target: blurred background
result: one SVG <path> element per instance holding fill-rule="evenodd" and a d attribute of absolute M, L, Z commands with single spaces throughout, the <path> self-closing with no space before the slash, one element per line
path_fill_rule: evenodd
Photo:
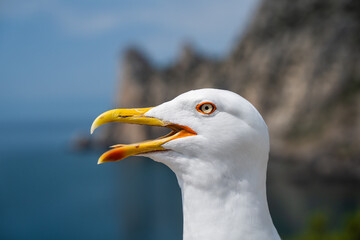
<path fill-rule="evenodd" d="M 165 166 L 145 158 L 135 157 L 115 163 L 97 165 L 97 159 L 108 145 L 132 142 L 160 136 L 162 130 L 140 126 L 109 125 L 102 127 L 90 138 L 89 131 L 93 119 L 106 110 L 116 107 L 138 107 L 155 106 L 191 89 L 210 87 L 226 89 L 239 93 L 255 105 L 268 123 L 271 139 L 271 150 L 268 175 L 268 200 L 274 223 L 283 239 L 360 239 L 360 51 L 360 3 L 356 0 L 261 0 L 132 1 L 28 0 L 1 0 L 0 8 L 0 239 L 182 239 L 181 194 L 174 174 Z"/>

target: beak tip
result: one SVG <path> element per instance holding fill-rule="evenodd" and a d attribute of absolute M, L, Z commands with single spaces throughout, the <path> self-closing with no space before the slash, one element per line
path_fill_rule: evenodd
<path fill-rule="evenodd" d="M 94 132 L 96 128 L 94 124 L 93 123 L 90 130 L 90 134 L 94 134 L 92 133 Z"/>

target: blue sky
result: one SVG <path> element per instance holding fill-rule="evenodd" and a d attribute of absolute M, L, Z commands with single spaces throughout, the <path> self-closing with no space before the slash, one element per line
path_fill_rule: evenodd
<path fill-rule="evenodd" d="M 119 71 L 121 53 L 129 46 L 138 46 L 160 65 L 175 59 L 183 42 L 191 42 L 201 51 L 209 55 L 222 56 L 228 52 L 246 25 L 258 1 L 250 0 L 227 0 L 221 1 L 209 0 L 159 1 L 161 0 L 118 1 L 106 0 L 102 1 L 38 0 L 2 0 L 0 4 L 0 106 L 4 118 L 31 116 L 35 118 L 43 113 L 50 119 L 57 119 L 71 113 L 79 117 L 92 113 L 100 112 L 112 104 L 116 90 L 116 81 Z"/>

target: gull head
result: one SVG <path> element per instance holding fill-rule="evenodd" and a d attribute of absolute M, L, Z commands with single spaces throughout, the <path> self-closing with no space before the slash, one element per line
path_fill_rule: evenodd
<path fill-rule="evenodd" d="M 168 127 L 172 131 L 165 136 L 152 140 L 127 145 L 119 144 L 103 154 L 99 159 L 99 163 L 117 161 L 133 155 L 140 155 L 149 157 L 170 167 L 178 176 L 187 176 L 194 178 L 205 176 L 207 180 L 212 176 L 231 177 L 240 173 L 249 175 L 253 169 L 266 168 L 269 150 L 269 138 L 267 126 L 259 113 L 252 104 L 237 94 L 226 90 L 212 89 L 199 89 L 190 91 L 180 95 L 172 100 L 151 108 L 129 109 L 116 109 L 105 112 L 96 118 L 91 128 L 91 132 L 101 125 L 111 122 L 117 122 Z"/>

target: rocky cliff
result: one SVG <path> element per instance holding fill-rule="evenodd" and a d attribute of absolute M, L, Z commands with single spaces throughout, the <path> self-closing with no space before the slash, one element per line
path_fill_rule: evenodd
<path fill-rule="evenodd" d="M 360 179 L 360 4 L 359 0 L 264 0 L 260 6 L 252 21 L 229 55 L 222 59 L 214 59 L 200 55 L 189 45 L 185 46 L 179 59 L 171 65 L 160 69 L 154 66 L 142 52 L 135 49 L 129 49 L 125 55 L 122 67 L 121 86 L 116 102 L 117 107 L 138 107 L 155 106 L 188 90 L 209 87 L 227 89 L 238 93 L 254 104 L 264 117 L 269 127 L 271 139 L 271 158 L 301 163 L 314 173 L 323 176 Z M 142 126 L 117 124 L 109 126 L 104 132 L 103 139 L 107 139 L 106 144 L 132 142 L 160 136 L 162 130 Z"/>

